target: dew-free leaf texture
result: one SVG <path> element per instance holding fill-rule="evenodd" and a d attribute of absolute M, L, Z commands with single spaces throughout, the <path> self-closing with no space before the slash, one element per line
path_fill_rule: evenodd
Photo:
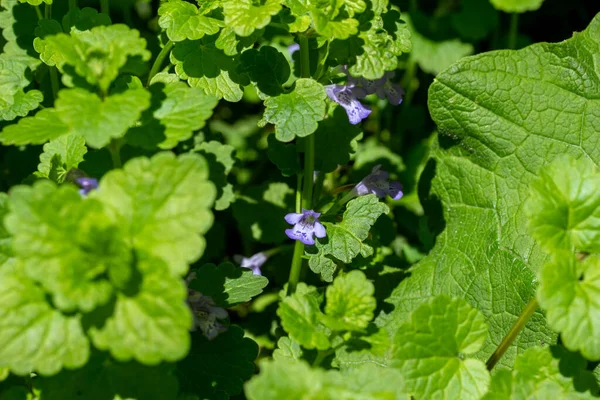
<path fill-rule="evenodd" d="M 10 145 L 41 144 L 53 139 L 57 138 L 68 133 L 69 129 L 68 125 L 61 120 L 59 115 L 55 109 L 48 108 L 39 111 L 35 116 L 23 118 L 16 124 L 9 125 L 4 128 L 0 134 L 0 140 L 3 144 Z"/>
<path fill-rule="evenodd" d="M 17 90 L 12 97 L 12 104 L 3 106 L 0 109 L 0 120 L 10 121 L 19 116 L 22 117 L 26 116 L 29 112 L 38 108 L 43 99 L 43 94 L 37 90 L 32 90 L 25 92 L 22 90 Z"/>
<path fill-rule="evenodd" d="M 333 284 L 327 287 L 325 313 L 327 317 L 326 323 L 328 327 L 334 330 L 360 330 L 366 328 L 373 317 L 373 314 L 376 307 L 376 301 L 373 295 L 374 291 L 373 283 L 368 280 L 362 271 L 354 270 L 347 274 L 338 276 L 333 282 Z"/>
<path fill-rule="evenodd" d="M 436 234 L 435 245 L 428 256 L 411 269 L 411 275 L 398 286 L 388 300 L 396 307 L 389 316 L 378 321 L 393 333 L 412 310 L 432 295 L 445 294 L 466 299 L 485 316 L 491 332 L 477 358 L 486 359 L 495 349 L 534 294 L 536 273 L 548 256 L 529 234 L 523 205 L 541 169 L 556 157 L 569 154 L 576 158 L 587 157 L 596 163 L 600 162 L 600 149 L 597 140 L 600 123 L 600 73 L 598 58 L 600 50 L 600 15 L 595 17 L 588 28 L 571 39 L 557 44 L 539 43 L 517 51 L 497 51 L 464 58 L 438 75 L 429 90 L 429 109 L 441 135 L 433 146 L 430 159 L 421 177 L 421 196 L 428 218 L 428 226 Z M 535 344 L 553 342 L 556 336 L 547 326 L 541 312 L 536 312 L 500 361 L 500 366 L 511 367 L 517 355 Z"/>
<path fill-rule="evenodd" d="M 136 260 L 141 282 L 139 283 L 135 293 L 122 292 L 118 293 L 113 312 L 103 323 L 92 327 L 89 332 L 94 344 L 98 349 L 109 351 L 116 360 L 127 361 L 134 359 L 145 365 L 156 365 L 162 361 L 172 362 L 184 358 L 190 348 L 190 337 L 189 330 L 192 326 L 192 315 L 185 301 L 187 293 L 183 280 L 171 274 L 166 264 L 160 259 L 143 257 Z"/>
<path fill-rule="evenodd" d="M 249 301 L 254 297 L 261 293 L 263 288 L 268 284 L 268 279 L 262 276 L 253 275 L 251 270 L 234 265 L 231 263 L 223 263 L 218 266 L 214 264 L 206 264 L 196 270 L 196 274 L 197 278 L 191 281 L 188 286 L 192 289 L 199 291 L 206 296 L 210 296 L 218 306 L 228 308 L 240 303 Z"/>
<path fill-rule="evenodd" d="M 63 368 L 79 368 L 87 362 L 89 355 L 89 342 L 81 326 L 80 315 L 66 316 L 51 307 L 47 302 L 45 293 L 36 283 L 21 272 L 23 266 L 14 262 L 2 266 L 0 277 L 0 358 L 3 366 L 8 366 L 14 374 L 27 375 L 33 370 L 42 375 L 54 375 Z"/>
<path fill-rule="evenodd" d="M 528 11 L 533 11 L 539 9 L 542 4 L 544 0 L 489 0 L 496 9 L 509 13 L 522 13 Z"/>
<path fill-rule="evenodd" d="M 540 284 L 537 296 L 541 306 L 546 312 L 548 323 L 552 328 L 561 333 L 562 344 L 571 351 L 579 351 L 589 360 L 600 360 L 600 259 L 596 256 L 587 257 L 581 264 L 569 251 L 556 251 L 552 260 L 543 266 L 540 273 Z"/>
<path fill-rule="evenodd" d="M 600 185 L 600 171 L 594 163 L 588 158 L 577 159 L 567 156 L 558 158 L 549 166 L 540 171 L 540 179 L 534 181 L 531 186 L 531 193 L 525 205 L 525 212 L 529 219 L 529 228 L 532 235 L 544 249 L 550 252 L 560 249 L 570 250 L 574 247 L 579 250 L 596 253 L 600 251 L 600 194 L 597 189 Z"/>
<path fill-rule="evenodd" d="M 38 166 L 38 176 L 48 178 L 55 173 L 57 174 L 57 182 L 61 184 L 64 180 L 68 171 L 78 166 L 82 162 L 87 151 L 85 144 L 85 140 L 83 136 L 69 134 L 60 137 L 45 144 L 43 148 L 43 152 L 40 156 L 40 163 Z M 52 171 L 52 163 L 53 157 L 60 157 L 60 166 L 58 171 Z"/>
<path fill-rule="evenodd" d="M 194 154 L 185 154 L 176 158 L 173 153 L 162 152 L 150 158 L 140 157 L 127 162 L 122 170 L 114 170 L 105 175 L 101 182 L 98 190 L 93 194 L 109 207 L 136 248 L 147 252 L 166 261 L 172 274 L 182 275 L 187 272 L 188 264 L 198 259 L 204 251 L 205 241 L 202 235 L 212 226 L 213 216 L 210 210 L 215 198 L 215 187 L 208 179 L 207 163 L 201 156 Z"/>
<path fill-rule="evenodd" d="M 296 137 L 305 137 L 316 131 L 318 127 L 318 122 L 324 118 L 326 102 L 325 104 L 326 93 L 323 85 L 311 79 L 302 78 L 297 80 L 295 86 L 291 92 L 268 98 L 264 101 L 265 107 L 263 118 L 259 123 L 259 127 L 270 123 L 275 125 L 275 134 L 277 139 L 284 142 L 288 142 L 292 140 Z"/>
<path fill-rule="evenodd" d="M 221 24 L 219 20 L 200 14 L 198 8 L 192 4 L 182 1 L 173 1 L 162 4 L 158 11 L 160 17 L 158 22 L 160 27 L 166 30 L 167 35 L 169 39 L 175 42 L 181 41 L 187 39 L 194 40 L 202 38 L 205 35 L 211 35 L 217 33 Z"/>
<path fill-rule="evenodd" d="M 251 81 L 255 83 L 260 91 L 265 94 L 271 96 L 276 96 L 282 93 L 284 84 L 286 83 L 290 76 L 291 71 L 289 63 L 283 54 L 271 46 L 262 46 L 259 50 L 253 49 L 246 50 L 241 54 L 239 72 L 248 74 Z"/>
<path fill-rule="evenodd" d="M 223 13 L 225 17 L 225 25 L 232 28 L 236 34 L 243 37 L 251 35 L 255 29 L 260 29 L 266 26 L 271 21 L 271 17 L 276 14 L 281 10 L 281 0 L 267 0 L 257 3 L 251 0 L 223 0 Z"/>
<path fill-rule="evenodd" d="M 404 389 L 416 399 L 448 398 L 479 399 L 486 393 L 489 385 L 490 377 L 485 365 L 482 361 L 464 357 L 480 349 L 487 335 L 487 328 L 483 315 L 462 299 L 453 299 L 446 296 L 438 296 L 416 309 L 412 314 L 410 320 L 399 329 L 394 339 L 394 348 L 392 358 L 392 367 L 400 370 L 404 379 Z"/>

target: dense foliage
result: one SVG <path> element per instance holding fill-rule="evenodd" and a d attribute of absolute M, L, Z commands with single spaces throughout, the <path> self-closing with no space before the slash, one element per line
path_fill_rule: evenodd
<path fill-rule="evenodd" d="M 425 1 L 355 0 L 0 0 L 0 399 L 115 399 L 466 399 L 594 398 L 600 395 L 600 146 L 600 7 L 536 0 L 429 0 Z M 547 37 L 539 23 L 554 21 Z"/>

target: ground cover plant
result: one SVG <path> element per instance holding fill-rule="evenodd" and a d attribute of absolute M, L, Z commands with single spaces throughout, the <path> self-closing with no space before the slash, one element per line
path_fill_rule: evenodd
<path fill-rule="evenodd" d="M 576 399 L 600 396 L 600 6 L 583 1 L 533 0 L 169 0 L 0 0 L 0 400 L 43 399 L 438 399 Z"/>

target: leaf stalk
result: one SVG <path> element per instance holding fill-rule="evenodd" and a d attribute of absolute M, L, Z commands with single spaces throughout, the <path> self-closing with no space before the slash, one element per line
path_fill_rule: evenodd
<path fill-rule="evenodd" d="M 172 49 L 175 44 L 169 40 L 163 47 L 154 62 L 151 68 L 148 78 L 147 82 L 146 87 L 149 87 L 152 79 L 159 71 L 166 57 Z"/>

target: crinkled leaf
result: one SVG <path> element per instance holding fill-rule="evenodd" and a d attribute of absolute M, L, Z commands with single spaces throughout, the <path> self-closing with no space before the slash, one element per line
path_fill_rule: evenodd
<path fill-rule="evenodd" d="M 192 4 L 182 1 L 174 1 L 164 3 L 160 6 L 158 13 L 160 17 L 158 21 L 159 26 L 165 30 L 169 39 L 175 42 L 181 41 L 186 39 L 195 40 L 199 39 L 206 35 L 212 35 L 218 32 L 221 24 L 219 20 L 200 14 L 198 8 Z"/>
<path fill-rule="evenodd" d="M 151 150 L 157 147 L 164 149 L 170 149 L 174 147 L 180 142 L 188 139 L 192 136 L 193 132 L 203 128 L 207 120 L 212 116 L 213 111 L 219 100 L 212 96 L 206 95 L 202 89 L 191 87 L 182 82 L 165 83 L 159 82 L 152 84 L 149 89 L 152 96 L 150 108 L 142 115 L 141 124 L 129 130 L 127 137 L 128 143 Z"/>
<path fill-rule="evenodd" d="M 260 29 L 269 24 L 272 16 L 278 13 L 281 9 L 281 0 L 265 0 L 258 3 L 251 0 L 223 0 L 223 13 L 225 17 L 225 25 L 232 28 L 238 36 L 248 36 L 252 34 L 255 29 Z"/>
<path fill-rule="evenodd" d="M 250 49 L 245 51 L 241 54 L 239 72 L 248 74 L 251 81 L 255 83 L 260 91 L 269 96 L 275 96 L 280 95 L 283 91 L 283 86 L 289 78 L 291 71 L 289 63 L 283 54 L 271 46 L 264 46 L 259 49 Z"/>
<path fill-rule="evenodd" d="M 302 78 L 297 80 L 294 89 L 289 93 L 281 94 L 275 97 L 270 97 L 265 100 L 265 108 L 263 119 L 259 122 L 259 126 L 263 126 L 270 123 L 275 125 L 275 134 L 277 139 L 284 142 L 288 142 L 292 140 L 296 137 L 302 137 L 307 136 L 316 131 L 318 127 L 318 122 L 324 118 L 325 112 L 325 102 L 326 94 L 323 86 L 319 83 L 311 79 L 306 79 Z"/>
<path fill-rule="evenodd" d="M 332 20 L 329 15 L 317 6 L 311 9 L 311 14 L 315 29 L 320 35 L 326 38 L 345 39 L 352 35 L 355 35 L 358 31 L 358 27 L 359 23 L 357 19 L 351 18 Z M 331 4 L 340 4 L 340 2 L 331 2 Z"/>
<path fill-rule="evenodd" d="M 280 304 L 277 313 L 281 320 L 281 324 L 290 337 L 307 349 L 315 349 L 324 350 L 328 349 L 331 345 L 325 330 L 319 322 L 323 315 L 319 308 L 319 301 L 315 289 L 300 283 L 295 293 L 290 296 L 285 297 Z"/>
<path fill-rule="evenodd" d="M 217 198 L 215 205 L 215 210 L 223 210 L 228 208 L 235 200 L 235 195 L 233 191 L 233 185 L 228 182 L 227 178 L 235 162 L 234 154 L 235 150 L 233 146 L 220 143 L 216 141 L 211 141 L 207 142 L 202 142 L 195 150 L 204 156 L 208 163 L 210 173 L 209 178 L 215 185 L 217 189 Z"/>
<path fill-rule="evenodd" d="M 192 315 L 186 303 L 187 291 L 182 280 L 171 274 L 167 265 L 160 259 L 143 257 L 136 259 L 140 282 L 134 293 L 118 292 L 113 312 L 105 321 L 90 328 L 89 334 L 97 349 L 109 351 L 116 360 L 127 361 L 134 359 L 143 364 L 156 365 L 162 361 L 172 362 L 184 358 L 190 348 L 190 338 L 189 331 L 192 326 Z"/>
<path fill-rule="evenodd" d="M 373 318 L 376 302 L 374 295 L 374 286 L 366 277 L 362 271 L 354 270 L 347 274 L 338 276 L 333 282 L 333 284 L 327 287 L 325 313 L 327 318 L 324 320 L 328 327 L 334 330 L 361 330 L 365 328 Z"/>
<path fill-rule="evenodd" d="M 525 212 L 529 219 L 529 229 L 532 235 L 546 251 L 551 252 L 557 249 L 564 249 L 569 250 L 574 247 L 582 251 L 595 252 L 600 252 L 600 194 L 597 189 L 600 185 L 600 172 L 595 164 L 587 158 L 581 158 L 577 160 L 571 157 L 561 157 L 545 168 L 540 171 L 540 178 L 531 183 L 531 193 L 525 205 Z"/>
<path fill-rule="evenodd" d="M 11 371 L 19 375 L 28 375 L 33 370 L 42 375 L 54 375 L 63 368 L 79 368 L 87 362 L 89 355 L 89 342 L 81 327 L 80 316 L 66 316 L 54 309 L 48 304 L 45 293 L 34 281 L 27 278 L 20 270 L 23 266 L 3 264 L 0 280 L 0 358 L 2 365 L 10 367 Z"/>
<path fill-rule="evenodd" d="M 86 7 L 82 9 L 76 8 L 71 8 L 62 20 L 62 28 L 65 33 L 89 30 L 97 26 L 107 26 L 111 24 L 111 20 L 109 16 L 103 13 L 99 13 L 95 8 Z"/>
<path fill-rule="evenodd" d="M 587 359 L 600 361 L 600 260 L 597 256 L 588 257 L 581 263 L 568 251 L 556 252 L 552 260 L 543 266 L 540 272 L 540 284 L 537 296 L 541 306 L 546 312 L 548 323 L 552 328 L 561 333 L 562 342 L 567 349 L 574 351 L 580 351 Z"/>
<path fill-rule="evenodd" d="M 43 148 L 43 152 L 40 156 L 40 163 L 38 166 L 37 176 L 51 179 L 50 175 L 56 175 L 58 183 L 62 183 L 65 179 L 66 175 L 72 168 L 76 168 L 82 162 L 87 151 L 84 137 L 70 134 L 59 137 L 45 144 Z M 57 156 L 61 159 L 57 170 L 52 171 L 52 159 Z"/>
<path fill-rule="evenodd" d="M 18 123 L 6 126 L 0 134 L 0 140 L 3 144 L 8 145 L 41 144 L 69 133 L 69 127 L 61 120 L 59 115 L 54 108 L 40 110 L 35 116 L 20 119 Z"/>
<path fill-rule="evenodd" d="M 319 274 L 324 281 L 329 282 L 333 281 L 333 275 L 337 267 L 336 263 L 330 258 L 325 255 L 321 254 L 313 255 L 309 258 L 309 267 L 314 273 Z"/>
<path fill-rule="evenodd" d="M 295 341 L 289 337 L 285 336 L 278 339 L 277 346 L 273 353 L 273 359 L 285 361 L 290 359 L 295 360 L 301 360 L 303 353 L 303 351 L 299 343 Z"/>
<path fill-rule="evenodd" d="M 240 86 L 243 82 L 235 71 L 238 61 L 236 57 L 227 55 L 224 51 L 216 47 L 217 34 L 194 41 L 187 40 L 176 43 L 170 57 L 178 76 L 182 79 L 187 80 L 190 86 L 202 88 L 207 94 L 233 102 L 241 100 L 243 92 Z"/>
<path fill-rule="evenodd" d="M 258 354 L 258 346 L 253 340 L 244 337 L 244 330 L 232 324 L 227 331 L 218 335 L 214 340 L 210 341 L 200 334 L 193 334 L 191 348 L 188 356 L 177 364 L 177 372 L 182 392 L 199 393 L 208 398 L 226 398 L 242 393 L 243 383 L 251 377 L 255 371 L 254 361 Z"/>
<path fill-rule="evenodd" d="M 117 224 L 108 217 L 101 203 L 96 200 L 84 200 L 74 186 L 64 186 L 60 188 L 48 181 L 39 181 L 33 187 L 23 186 L 12 187 L 10 199 L 10 212 L 5 219 L 6 230 L 13 236 L 12 246 L 15 256 L 22 260 L 24 272 L 52 295 L 53 304 L 63 311 L 72 311 L 79 309 L 88 312 L 99 306 L 107 303 L 113 295 L 113 286 L 107 276 L 115 270 L 128 270 L 131 259 L 130 251 Z"/>
<path fill-rule="evenodd" d="M 223 263 L 218 266 L 214 264 L 206 264 L 196 270 L 196 278 L 189 283 L 189 287 L 200 292 L 206 296 L 210 296 L 218 306 L 229 308 L 237 304 L 249 301 L 254 297 L 261 293 L 263 289 L 269 282 L 266 277 L 254 275 L 252 271 L 248 269 L 233 265 L 232 263 Z"/>
<path fill-rule="evenodd" d="M 479 350 L 486 339 L 488 328 L 485 322 L 484 316 L 462 299 L 438 296 L 416 309 L 412 314 L 410 320 L 399 329 L 394 339 L 394 349 L 392 357 L 392 367 L 399 369 L 404 379 L 405 390 L 420 399 L 454 397 L 462 399 L 480 399 L 487 391 L 490 380 L 490 376 L 483 361 L 464 357 Z"/>
<path fill-rule="evenodd" d="M 522 13 L 528 11 L 533 11 L 539 9 L 542 4 L 544 0 L 490 0 L 493 6 L 499 10 L 509 13 Z"/>
<path fill-rule="evenodd" d="M 171 273 L 181 275 L 186 273 L 188 264 L 198 259 L 204 251 L 205 241 L 202 235 L 212 226 L 213 218 L 210 210 L 215 197 L 215 187 L 208 179 L 207 162 L 200 156 L 193 154 L 185 154 L 176 158 L 173 153 L 162 152 L 149 159 L 144 157 L 134 159 L 125 164 L 122 170 L 114 170 L 105 175 L 94 195 L 111 208 L 116 218 L 131 239 L 134 247 L 166 260 Z"/>
<path fill-rule="evenodd" d="M 40 103 L 43 101 L 43 94 L 37 90 L 31 90 L 25 93 L 23 90 L 19 90 L 12 96 L 12 104 L 5 107 L 0 108 L 0 120 L 10 121 L 15 119 L 17 117 L 25 117 L 29 112 L 38 108 Z"/>

